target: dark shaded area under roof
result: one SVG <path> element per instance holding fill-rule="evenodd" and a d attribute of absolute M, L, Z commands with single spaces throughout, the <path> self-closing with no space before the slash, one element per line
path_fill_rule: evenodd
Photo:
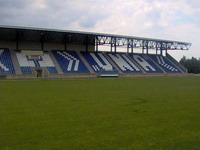
<path fill-rule="evenodd" d="M 6 26 L 0 25 L 0 40 L 22 40 L 37 41 L 41 41 L 46 42 L 44 41 L 53 42 L 62 42 L 75 43 L 79 43 L 87 45 L 96 45 L 97 50 L 98 49 L 98 45 L 109 45 L 115 49 L 116 51 L 116 47 L 125 47 L 133 49 L 134 48 L 140 48 L 148 50 L 148 49 L 165 50 L 187 50 L 190 48 L 191 44 L 192 43 L 176 41 L 150 38 L 140 37 L 122 35 L 108 34 L 104 33 L 86 32 L 80 31 L 64 30 L 56 29 L 36 28 L 28 27 L 10 26 Z"/>

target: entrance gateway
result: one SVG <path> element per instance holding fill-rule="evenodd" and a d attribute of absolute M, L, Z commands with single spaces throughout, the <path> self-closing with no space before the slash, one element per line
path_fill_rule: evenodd
<path fill-rule="evenodd" d="M 37 68 L 36 70 L 35 68 L 37 78 L 43 77 L 43 70 L 39 68 Z"/>

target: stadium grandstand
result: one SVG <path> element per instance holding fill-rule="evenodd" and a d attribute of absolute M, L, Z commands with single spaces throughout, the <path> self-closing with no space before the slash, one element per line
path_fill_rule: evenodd
<path fill-rule="evenodd" d="M 183 75 L 187 74 L 187 69 L 183 66 L 170 55 L 169 56 L 168 51 L 181 50 L 189 50 L 191 43 L 167 40 L 139 37 L 118 35 L 98 33 L 63 30 L 36 28 L 9 26 L 0 26 L 0 78 L 25 78 L 46 77 L 50 78 L 85 77 L 114 76 L 116 77 L 121 76 L 156 75 Z M 100 51 L 100 47 L 106 45 L 108 49 L 105 51 Z M 119 51 L 121 48 L 125 48 L 126 52 Z"/>

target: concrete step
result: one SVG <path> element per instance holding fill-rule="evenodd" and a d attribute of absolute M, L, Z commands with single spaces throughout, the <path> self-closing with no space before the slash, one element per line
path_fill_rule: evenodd
<path fill-rule="evenodd" d="M 177 65 L 183 72 L 183 73 L 187 73 L 188 72 L 187 68 L 186 68 L 174 58 L 169 54 L 167 53 L 166 57 Z"/>
<path fill-rule="evenodd" d="M 57 61 L 52 52 L 49 52 L 49 55 L 54 64 L 56 69 L 59 75 L 60 74 L 64 74 L 60 66 Z"/>
<path fill-rule="evenodd" d="M 167 73 L 159 64 L 150 57 L 147 57 L 160 69 L 163 73 Z M 147 56 L 148 56 L 148 55 L 147 54 Z"/>
<path fill-rule="evenodd" d="M 85 65 L 89 71 L 90 73 L 95 74 L 94 70 L 92 68 L 83 56 L 80 52 L 76 52 L 78 56 L 79 56 L 81 60 Z"/>
<path fill-rule="evenodd" d="M 182 73 L 185 73 L 179 66 L 178 64 L 174 62 L 170 59 L 167 57 L 166 58 L 166 59 L 179 69 Z"/>
<path fill-rule="evenodd" d="M 120 73 L 123 73 L 120 69 L 112 60 L 105 52 L 102 52 L 105 57 L 110 63 L 118 72 L 118 73 L 122 74 Z"/>
<path fill-rule="evenodd" d="M 127 52 L 126 55 L 138 68 L 143 72 L 141 73 L 146 73 L 144 69 L 131 57 Z"/>
<path fill-rule="evenodd" d="M 13 50 L 10 51 L 10 52 L 13 63 L 16 75 L 17 74 L 22 74 L 21 68 L 18 61 L 16 54 L 17 53 Z"/>

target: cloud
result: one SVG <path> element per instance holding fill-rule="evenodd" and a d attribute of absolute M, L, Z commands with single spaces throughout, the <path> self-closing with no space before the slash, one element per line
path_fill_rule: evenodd
<path fill-rule="evenodd" d="M 21 9 L 22 8 L 26 7 L 29 3 L 30 2 L 32 1 L 22 0 L 17 0 L 19 1 L 15 0 L 16 1 L 10 0 L 1 0 L 0 3 L 1 8 L 12 8 L 13 7 Z"/>
<path fill-rule="evenodd" d="M 59 0 L 59 2 L 56 0 L 0 0 L 0 24 L 11 25 L 41 27 L 64 29 L 80 30 L 111 33 L 118 34 L 125 34 L 130 35 L 151 37 L 156 38 L 178 40 L 191 42 L 194 44 L 188 52 L 181 52 L 173 53 L 178 60 L 184 54 L 189 57 L 194 56 L 200 56 L 200 52 L 197 47 L 200 47 L 199 39 L 200 31 L 200 0 L 136 0 L 132 1 L 128 0 Z"/>
<path fill-rule="evenodd" d="M 72 25 L 77 22 L 78 22 L 78 27 L 83 28 L 90 28 L 94 27 L 97 21 L 105 18 L 109 15 L 105 12 L 109 12 L 110 11 L 103 12 L 105 11 L 101 11 L 104 6 L 103 1 L 102 1 L 96 5 L 92 5 L 96 2 L 91 0 L 90 1 L 68 0 L 60 0 L 59 2 L 56 0 L 33 0 L 27 1 L 30 3 L 26 3 L 28 2 L 24 0 L 12 0 L 12 2 L 8 0 L 9 1 L 1 1 L 0 10 L 0 20 L 1 24 L 6 24 L 30 26 L 43 27 L 48 27 L 67 28 L 69 27 L 74 28 L 70 25 Z"/>

